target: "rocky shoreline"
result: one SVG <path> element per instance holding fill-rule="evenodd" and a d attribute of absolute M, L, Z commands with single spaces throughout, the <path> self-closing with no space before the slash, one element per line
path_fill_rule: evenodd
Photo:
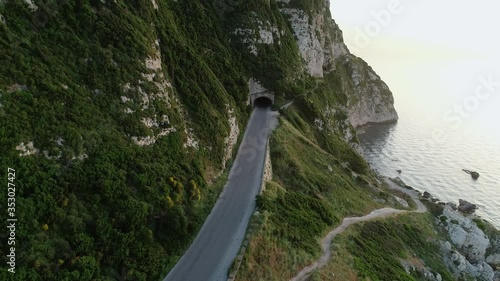
<path fill-rule="evenodd" d="M 461 199 L 458 205 L 451 202 L 443 202 L 433 196 L 427 191 L 421 192 L 406 184 L 398 177 L 389 179 L 394 183 L 404 188 L 418 191 L 420 194 L 420 200 L 428 205 L 431 213 L 435 216 L 436 222 L 440 231 L 444 231 L 448 239 L 445 241 L 439 241 L 441 254 L 446 265 L 451 272 L 462 280 L 483 280 L 500 281 L 500 232 L 492 225 L 475 214 L 477 207 L 476 205 Z M 440 277 L 430 274 L 428 279 L 440 281 Z"/>

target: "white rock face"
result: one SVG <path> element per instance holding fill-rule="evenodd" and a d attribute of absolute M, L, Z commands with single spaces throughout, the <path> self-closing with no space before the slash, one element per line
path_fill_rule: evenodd
<path fill-rule="evenodd" d="M 193 129 L 185 127 L 185 131 L 184 131 L 187 137 L 186 143 L 184 145 L 185 148 L 191 148 L 198 149 L 199 147 L 199 143 L 195 138 Z"/>
<path fill-rule="evenodd" d="M 166 105 L 167 108 L 171 109 L 187 120 L 188 118 L 176 96 L 174 95 L 172 85 L 165 76 L 163 72 L 160 48 L 160 42 L 158 39 L 152 44 L 153 54 L 145 58 L 144 65 L 148 71 L 141 74 L 146 81 L 139 80 L 136 86 L 132 86 L 131 83 L 126 83 L 123 87 L 123 93 L 127 95 L 120 96 L 121 102 L 128 106 L 124 109 L 124 113 L 131 114 L 136 112 L 129 107 L 136 103 L 140 105 L 140 113 L 148 112 L 149 117 L 142 117 L 141 121 L 150 131 L 149 135 L 145 136 L 131 136 L 132 141 L 139 146 L 149 146 L 155 144 L 157 140 L 179 130 L 184 131 L 186 137 L 185 148 L 193 148 L 198 149 L 198 142 L 195 137 L 193 129 L 189 128 L 186 121 L 180 129 L 174 126 L 165 128 L 165 124 L 170 124 L 169 119 L 167 115 L 158 116 L 156 113 L 149 113 L 153 102 L 160 102 Z M 143 88 L 143 83 L 153 83 L 156 88 L 155 92 L 146 92 Z M 174 108 L 171 106 L 174 102 L 178 106 Z M 160 129 L 160 123 L 163 124 Z"/>
<path fill-rule="evenodd" d="M 146 58 L 144 63 L 149 72 L 142 74 L 146 81 L 153 82 L 157 89 L 157 92 L 146 92 L 140 85 L 144 83 L 142 80 L 138 81 L 139 86 L 132 86 L 131 83 L 126 83 L 123 87 L 123 92 L 128 93 L 133 90 L 139 92 L 141 99 L 140 103 L 141 103 L 142 110 L 148 110 L 151 101 L 158 100 L 166 104 L 167 108 L 171 108 L 171 102 L 173 98 L 171 82 L 164 77 L 162 66 L 161 53 L 159 47 L 160 41 L 157 39 L 152 46 L 154 53 L 153 55 Z M 133 100 L 133 99 L 124 95 L 120 97 L 123 104 Z M 130 111 L 126 109 L 127 112 Z"/>
<path fill-rule="evenodd" d="M 83 160 L 88 159 L 88 155 L 85 153 L 83 153 L 80 155 L 72 157 L 72 160 L 76 160 L 85 161 Z"/>
<path fill-rule="evenodd" d="M 229 104 L 226 105 L 227 109 L 228 121 L 229 121 L 230 129 L 229 135 L 225 138 L 225 153 L 223 158 L 223 162 L 222 164 L 224 170 L 227 162 L 230 158 L 231 160 L 233 150 L 237 142 L 240 131 L 238 126 L 236 117 L 234 113 L 234 109 L 230 108 Z"/>
<path fill-rule="evenodd" d="M 318 118 L 317 117 L 314 121 L 314 124 L 319 131 L 323 131 L 324 129 L 324 124 L 323 120 L 322 120 Z"/>
<path fill-rule="evenodd" d="M 264 22 L 257 18 L 253 18 L 252 21 L 256 25 L 258 29 L 256 30 L 249 28 L 238 28 L 233 31 L 233 34 L 238 36 L 241 42 L 247 45 L 249 52 L 256 56 L 258 55 L 258 44 L 264 44 L 268 45 L 275 44 L 280 44 L 280 32 L 277 27 L 272 24 L 268 21 Z"/>
<path fill-rule="evenodd" d="M 150 128 L 156 127 L 157 129 L 159 125 L 156 119 L 155 117 L 155 119 L 151 118 L 147 117 L 149 118 L 142 118 L 141 122 L 147 127 Z"/>
<path fill-rule="evenodd" d="M 129 101 L 131 101 L 133 100 L 125 96 L 121 96 L 121 99 L 123 103 L 125 103 Z"/>
<path fill-rule="evenodd" d="M 38 10 L 38 6 L 35 5 L 32 0 L 24 0 L 25 3 L 28 4 L 29 9 L 33 12 L 36 12 Z"/>
<path fill-rule="evenodd" d="M 482 270 L 479 276 L 481 279 L 486 280 L 493 280 L 494 278 L 495 273 L 493 269 L 490 265 L 485 262 L 484 262 L 479 266 L 482 266 Z"/>
<path fill-rule="evenodd" d="M 56 144 L 59 146 L 63 146 L 63 143 L 66 141 L 60 137 L 59 138 L 55 140 Z"/>
<path fill-rule="evenodd" d="M 300 53 L 306 64 L 306 68 L 309 74 L 314 77 L 323 77 L 325 72 L 329 72 L 335 69 L 335 62 L 343 56 L 348 55 L 349 51 L 343 42 L 342 34 L 335 22 L 330 18 L 329 14 L 326 10 L 318 11 L 311 15 L 302 10 L 294 8 L 283 8 L 279 10 L 288 16 L 299 48 Z M 288 4 L 290 1 L 279 1 Z M 325 7 L 329 7 L 327 4 Z"/>
<path fill-rule="evenodd" d="M 158 40 L 157 38 L 152 46 L 153 50 L 154 48 L 154 53 L 153 55 L 146 58 L 145 63 L 146 68 L 152 71 L 152 73 L 143 73 L 142 76 L 148 81 L 153 81 L 153 77 L 154 78 L 158 75 L 159 79 L 164 79 L 164 76 L 162 70 L 162 66 L 161 53 L 159 48 L 160 46 L 159 38 Z"/>
<path fill-rule="evenodd" d="M 351 54 L 343 41 L 342 33 L 337 25 L 329 16 L 329 12 L 325 10 L 316 11 L 312 14 L 308 14 L 300 9 L 283 7 L 279 10 L 288 17 L 291 25 L 299 48 L 300 54 L 304 61 L 307 72 L 314 77 L 323 77 L 325 73 L 334 71 L 339 63 L 350 66 L 347 72 L 351 71 L 352 85 L 344 84 L 342 91 L 346 92 L 348 99 L 347 109 L 349 120 L 352 126 L 357 127 L 369 123 L 379 123 L 397 120 L 398 116 L 394 108 L 394 101 L 391 93 L 386 84 L 381 81 L 379 76 L 365 63 Z M 287 5 L 289 1 L 279 1 Z"/>
<path fill-rule="evenodd" d="M 22 142 L 17 146 L 16 145 L 16 150 L 20 151 L 21 153 L 18 155 L 22 157 L 24 156 L 35 155 L 39 153 L 40 152 L 39 149 L 35 148 L 34 145 L 33 141 L 29 141 L 25 144 L 26 143 Z"/>
<path fill-rule="evenodd" d="M 463 216 L 457 212 L 452 210 L 450 206 L 446 206 L 443 213 L 450 221 L 446 227 L 452 241 L 459 250 L 464 253 L 468 260 L 472 262 L 484 262 L 487 248 L 490 244 L 490 240 L 486 236 L 482 230 L 470 219 Z M 451 223 L 452 220 L 459 223 Z"/>
<path fill-rule="evenodd" d="M 353 127 L 357 127 L 369 123 L 380 123 L 398 120 L 398 115 L 394 107 L 394 101 L 389 89 L 386 84 L 382 82 L 374 72 L 366 66 L 353 63 L 352 80 L 354 84 L 354 92 L 349 98 L 348 106 L 349 120 Z M 373 77 L 377 77 L 377 79 L 373 79 Z"/>
<path fill-rule="evenodd" d="M 458 251 L 454 250 L 450 242 L 441 242 L 441 251 L 443 254 L 444 260 L 448 267 L 455 276 L 462 278 L 472 277 L 476 280 L 495 280 L 495 274 L 499 274 L 488 264 L 494 261 L 493 254 L 491 259 L 485 257 L 486 250 L 491 244 L 491 242 L 481 229 L 480 230 L 472 219 L 464 216 L 458 212 L 453 210 L 450 206 L 445 206 L 443 213 L 447 218 L 446 231 L 447 229 L 451 241 Z M 500 253 L 497 257 L 500 258 Z"/>
<path fill-rule="evenodd" d="M 162 129 L 157 135 L 153 136 L 139 137 L 135 136 L 131 137 L 135 144 L 139 146 L 149 146 L 154 144 L 161 137 L 167 136 L 169 134 L 177 131 L 175 127 L 170 128 Z"/>
<path fill-rule="evenodd" d="M 237 28 L 232 34 L 241 36 L 241 42 L 248 45 L 248 49 L 253 55 L 257 56 L 258 52 L 257 48 L 255 44 L 255 31 L 252 29 L 247 29 Z"/>
<path fill-rule="evenodd" d="M 323 48 L 317 36 L 317 32 L 318 28 L 315 24 L 317 19 L 313 20 L 314 25 L 311 25 L 309 16 L 302 10 L 290 8 L 282 8 L 281 12 L 289 16 L 289 19 L 296 38 L 300 53 L 305 62 L 308 73 L 314 77 L 323 77 L 323 67 L 325 60 Z"/>
<path fill-rule="evenodd" d="M 135 136 L 131 137 L 136 144 L 140 146 L 149 146 L 155 144 L 157 140 L 161 137 L 166 136 L 173 132 L 177 131 L 176 127 L 166 128 L 159 129 L 159 124 L 158 117 L 154 115 L 154 118 L 148 117 L 142 118 L 141 121 L 144 125 L 150 129 L 152 135 L 143 137 L 139 136 Z M 169 119 L 167 115 L 163 115 L 161 118 L 161 123 L 166 124 L 170 124 Z"/>
<path fill-rule="evenodd" d="M 156 0 L 152 0 L 152 3 L 155 10 L 159 10 L 157 9 L 159 8 L 157 2 L 156 4 Z"/>
<path fill-rule="evenodd" d="M 247 101 L 247 105 L 250 105 L 250 97 L 254 94 L 268 91 L 262 84 L 262 83 L 254 78 L 250 78 L 248 82 L 247 82 L 249 90 L 248 100 Z"/>
<path fill-rule="evenodd" d="M 280 44 L 279 37 L 280 39 L 280 33 L 277 27 L 272 25 L 268 21 L 265 25 L 262 21 L 258 21 L 259 27 L 259 37 L 256 43 L 270 45 L 276 43 Z"/>
<path fill-rule="evenodd" d="M 249 92 L 249 96 L 253 94 L 263 92 L 268 90 L 261 84 L 261 82 L 253 78 L 250 78 L 248 82 Z"/>
<path fill-rule="evenodd" d="M 486 260 L 487 263 L 490 264 L 497 266 L 497 267 L 500 266 L 500 253 L 495 253 L 497 254 L 493 254 L 487 257 Z"/>
<path fill-rule="evenodd" d="M 475 265 L 470 263 L 461 253 L 457 251 L 451 250 L 451 244 L 448 243 L 450 242 L 446 242 L 441 244 L 441 251 L 443 252 L 445 259 L 445 263 L 449 269 L 450 269 L 454 276 L 464 278 L 470 276 L 476 278 L 479 280 L 488 280 L 493 281 L 495 272 L 493 270 L 487 263 L 481 262 Z"/>
<path fill-rule="evenodd" d="M 340 66 L 344 68 L 351 79 L 346 78 L 340 90 L 346 94 L 348 100 L 346 110 L 350 125 L 357 127 L 369 123 L 379 123 L 397 120 L 398 116 L 394 108 L 394 102 L 392 94 L 386 84 L 382 82 L 379 76 L 365 63 L 351 54 L 343 41 L 342 32 L 330 16 L 328 5 L 324 5 L 323 10 L 305 11 L 292 6 L 289 0 L 279 0 L 281 13 L 288 19 L 298 46 L 299 53 L 304 62 L 304 68 L 312 77 L 324 77 L 325 73 L 330 73 Z M 247 45 L 248 51 L 258 57 L 259 44 L 280 44 L 281 36 L 285 35 L 286 30 L 280 30 L 269 22 L 264 22 L 255 15 L 250 18 L 254 26 L 250 28 L 244 26 L 236 28 L 233 33 L 238 40 Z M 347 140 L 354 139 L 351 130 L 348 125 L 343 134 Z M 327 125 L 327 120 L 317 119 L 316 125 L 324 129 Z M 352 144 L 359 153 L 362 149 L 353 141 Z"/>

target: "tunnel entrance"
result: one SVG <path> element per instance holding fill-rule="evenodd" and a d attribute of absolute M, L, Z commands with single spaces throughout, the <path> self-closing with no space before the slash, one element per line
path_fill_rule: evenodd
<path fill-rule="evenodd" d="M 252 93 L 249 98 L 250 98 L 250 104 L 254 106 L 255 107 L 269 107 L 273 105 L 274 103 L 274 93 L 273 93 L 269 91 L 266 91 L 262 92 Z"/>
<path fill-rule="evenodd" d="M 253 103 L 254 107 L 271 107 L 273 103 L 271 99 L 267 97 L 260 97 L 256 99 L 255 99 Z"/>

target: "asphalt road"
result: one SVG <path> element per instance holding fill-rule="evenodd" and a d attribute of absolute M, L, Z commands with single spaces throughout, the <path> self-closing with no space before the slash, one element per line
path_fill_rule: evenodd
<path fill-rule="evenodd" d="M 259 193 L 264 165 L 271 112 L 269 107 L 255 107 L 246 129 L 245 134 L 230 172 L 228 181 L 211 212 L 191 246 L 165 278 L 164 281 L 227 281 L 228 270 L 237 254 L 243 240 L 249 220 L 255 207 L 255 196 Z"/>

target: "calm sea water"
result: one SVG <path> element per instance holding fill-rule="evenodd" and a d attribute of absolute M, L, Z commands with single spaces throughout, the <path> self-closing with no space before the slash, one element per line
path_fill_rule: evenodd
<path fill-rule="evenodd" d="M 483 134 L 478 134 L 472 130 L 455 130 L 448 124 L 441 122 L 435 122 L 425 117 L 425 110 L 421 110 L 420 114 L 415 114 L 409 109 L 398 110 L 401 119 L 395 124 L 380 124 L 372 125 L 360 129 L 360 139 L 366 158 L 373 168 L 383 175 L 391 177 L 398 176 L 409 185 L 421 191 L 427 191 L 442 201 L 458 203 L 458 199 L 464 199 L 479 206 L 477 214 L 486 219 L 500 229 L 500 140 L 494 136 L 495 132 Z M 480 172 L 480 177 L 476 182 L 461 169 L 474 170 Z M 395 170 L 402 170 L 401 175 Z"/>

